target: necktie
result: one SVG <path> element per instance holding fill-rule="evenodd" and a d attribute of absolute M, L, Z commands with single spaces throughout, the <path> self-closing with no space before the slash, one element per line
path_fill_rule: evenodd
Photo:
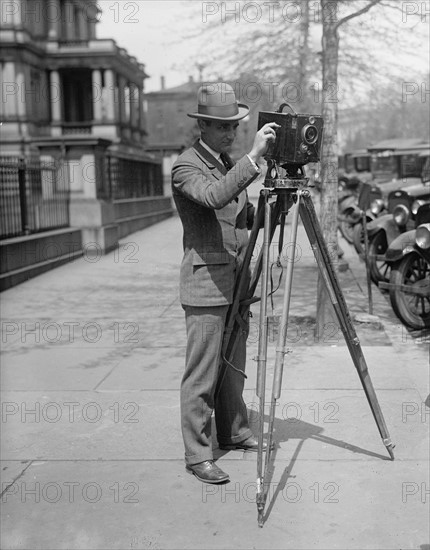
<path fill-rule="evenodd" d="M 228 172 L 234 165 L 229 156 L 225 153 L 221 153 L 220 155 L 220 159 Z M 234 198 L 235 202 L 238 202 L 238 198 L 236 197 Z"/>
<path fill-rule="evenodd" d="M 233 167 L 232 163 L 227 154 L 225 153 L 221 153 L 220 158 L 221 161 L 227 170 L 228 171 Z"/>

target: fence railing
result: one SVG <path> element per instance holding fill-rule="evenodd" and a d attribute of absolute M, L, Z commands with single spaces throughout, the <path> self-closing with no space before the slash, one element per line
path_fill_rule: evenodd
<path fill-rule="evenodd" d="M 158 196 L 163 196 L 163 179 L 161 163 L 155 162 L 136 161 L 124 158 L 113 156 L 107 156 L 107 173 L 104 179 L 104 184 L 103 189 L 99 189 L 99 195 L 112 199 L 125 199 Z"/>
<path fill-rule="evenodd" d="M 70 194 L 68 180 L 65 176 L 66 172 L 62 163 L 58 164 L 27 160 L 16 157 L 0 157 L 0 239 L 35 233 L 69 226 L 69 210 Z M 163 180 L 161 163 L 156 161 L 140 161 L 110 155 L 97 159 L 97 198 L 106 200 L 127 199 L 163 196 Z"/>
<path fill-rule="evenodd" d="M 34 233 L 69 226 L 69 189 L 67 183 L 54 163 L 48 163 L 26 160 L 15 157 L 2 157 L 0 161 L 0 239 Z"/>

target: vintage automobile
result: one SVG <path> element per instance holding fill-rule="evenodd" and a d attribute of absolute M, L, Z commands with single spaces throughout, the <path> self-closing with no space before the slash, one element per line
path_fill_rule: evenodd
<path fill-rule="evenodd" d="M 369 183 L 360 183 L 358 187 L 358 196 L 353 194 L 343 197 L 338 204 L 338 227 L 340 232 L 347 242 L 353 244 L 354 240 L 354 229 L 356 225 L 362 221 L 362 211 L 368 211 L 373 201 L 381 200 L 382 194 L 378 186 L 372 185 Z M 369 214 L 369 221 L 372 219 L 371 214 Z"/>
<path fill-rule="evenodd" d="M 426 203 L 430 202 L 430 185 L 428 184 L 419 188 L 410 188 L 406 191 L 400 190 L 392 192 L 389 197 L 389 210 L 391 214 L 384 215 L 367 224 L 369 240 L 369 254 L 368 258 L 371 278 L 377 285 L 380 281 L 386 281 L 389 279 L 390 265 L 385 260 L 385 253 L 390 243 L 401 234 L 414 228 L 415 226 L 415 220 L 419 207 Z"/>
<path fill-rule="evenodd" d="M 358 203 L 363 203 L 364 197 L 360 200 L 360 195 L 365 194 L 367 191 L 363 189 L 363 185 L 369 182 L 372 178 L 370 170 L 370 155 L 365 148 L 345 153 L 345 154 L 339 157 L 338 184 L 338 226 L 339 230 L 347 242 L 352 243 L 352 229 L 356 222 L 353 214 L 358 207 Z"/>
<path fill-rule="evenodd" d="M 374 177 L 373 184 L 379 188 L 380 196 L 372 201 L 366 212 L 366 218 L 367 224 L 384 214 L 392 213 L 388 199 L 394 191 L 411 189 L 411 194 L 426 195 L 426 190 L 422 188 L 427 164 L 430 149 L 430 145 L 426 143 L 420 143 L 406 147 L 407 142 L 413 144 L 414 140 L 388 140 L 368 149 L 372 152 L 371 166 Z M 362 223 L 362 215 L 351 230 L 353 244 L 358 254 L 363 254 L 363 245 L 364 239 Z M 392 149 L 377 149 L 389 146 Z"/>
<path fill-rule="evenodd" d="M 373 183 L 381 186 L 383 194 L 387 196 L 390 191 L 400 187 L 406 187 L 420 182 L 422 170 L 425 159 L 422 155 L 428 152 L 430 144 L 424 140 L 420 139 L 392 139 L 388 140 L 384 140 L 368 147 L 368 151 L 371 157 L 370 162 L 370 167 Z"/>
<path fill-rule="evenodd" d="M 425 328 L 430 328 L 430 203 L 418 207 L 416 218 L 416 228 L 401 234 L 390 244 L 385 255 L 385 261 L 391 265 L 390 279 L 388 283 L 383 281 L 379 283 L 380 288 L 389 290 L 390 301 L 395 314 L 406 326 L 418 330 Z"/>
<path fill-rule="evenodd" d="M 366 149 L 358 149 L 346 153 L 339 157 L 338 186 L 339 196 L 345 193 L 350 194 L 351 192 L 357 194 L 360 182 L 364 183 L 368 182 L 373 178 L 370 169 L 370 155 Z"/>
<path fill-rule="evenodd" d="M 369 243 L 369 251 L 368 260 L 371 279 L 377 284 L 381 281 L 389 281 L 391 266 L 385 262 L 385 253 L 391 242 L 401 234 L 415 227 L 415 217 L 420 206 L 430 202 L 430 156 L 428 152 L 423 156 L 425 160 L 421 178 L 422 183 L 411 186 L 405 189 L 401 189 L 391 192 L 388 197 L 388 213 L 377 218 L 367 224 L 367 228 Z"/>

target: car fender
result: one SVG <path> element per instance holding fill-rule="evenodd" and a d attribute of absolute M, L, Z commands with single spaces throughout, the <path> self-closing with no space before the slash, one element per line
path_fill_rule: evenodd
<path fill-rule="evenodd" d="M 339 201 L 339 211 L 342 212 L 346 209 L 351 207 L 356 208 L 357 208 L 357 197 L 353 195 L 348 195 L 344 197 Z"/>
<path fill-rule="evenodd" d="M 399 260 L 406 255 L 417 248 L 415 245 L 415 237 L 416 229 L 399 234 L 390 244 L 387 250 L 385 255 L 386 261 L 390 263 L 395 262 Z"/>
<path fill-rule="evenodd" d="M 369 235 L 371 234 L 375 234 L 380 231 L 380 230 L 385 229 L 386 224 L 389 219 L 393 219 L 391 214 L 386 214 L 372 220 L 367 224 L 367 228 Z"/>
<path fill-rule="evenodd" d="M 367 224 L 366 225 L 378 219 L 376 215 L 371 212 L 369 208 L 365 213 L 366 215 L 366 220 Z"/>
<path fill-rule="evenodd" d="M 375 219 L 367 224 L 368 236 L 373 237 L 382 230 L 385 234 L 387 239 L 387 243 L 390 243 L 399 236 L 400 232 L 398 225 L 394 222 L 392 214 L 387 214 Z"/>
<path fill-rule="evenodd" d="M 351 204 L 351 205 L 341 210 L 338 215 L 338 221 L 347 221 L 347 222 L 355 224 L 356 223 L 360 220 L 361 216 L 361 211 L 356 204 Z"/>

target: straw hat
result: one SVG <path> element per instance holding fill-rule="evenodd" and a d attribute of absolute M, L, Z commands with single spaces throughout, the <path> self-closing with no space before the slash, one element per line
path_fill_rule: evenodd
<path fill-rule="evenodd" d="M 221 83 L 206 84 L 200 87 L 197 94 L 198 102 L 198 108 L 196 113 L 189 113 L 188 117 L 195 118 L 206 120 L 211 120 L 234 121 L 239 120 L 247 116 L 249 112 L 249 106 L 237 102 L 233 88 L 229 84 Z"/>

